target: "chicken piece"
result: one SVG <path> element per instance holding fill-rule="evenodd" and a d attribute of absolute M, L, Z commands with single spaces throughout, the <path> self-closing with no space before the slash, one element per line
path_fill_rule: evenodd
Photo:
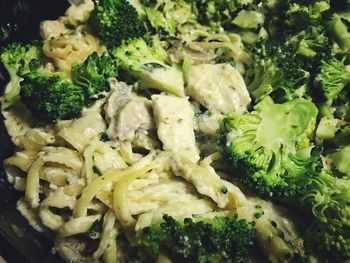
<path fill-rule="evenodd" d="M 228 64 L 218 64 L 214 65 L 210 64 L 202 64 L 200 65 L 192 65 L 186 73 L 187 88 L 186 89 L 187 94 L 196 100 L 209 110 L 219 112 L 224 114 L 231 113 L 243 114 L 247 111 L 247 107 L 251 101 L 249 94 L 244 81 L 241 75 L 235 68 Z"/>
<path fill-rule="evenodd" d="M 199 151 L 195 142 L 194 125 L 194 112 L 188 100 L 168 95 L 152 95 L 153 107 L 153 111 L 155 116 L 157 128 L 157 133 L 160 140 L 163 144 L 163 149 L 170 151 L 176 154 L 180 154 L 192 161 L 196 163 L 199 159 Z"/>
<path fill-rule="evenodd" d="M 219 129 L 221 121 L 223 117 L 223 115 L 218 113 L 212 112 L 206 112 L 197 116 L 196 114 L 196 124 L 197 122 L 198 131 L 206 135 L 213 136 L 215 136 L 218 129 Z"/>
<path fill-rule="evenodd" d="M 124 82 L 118 82 L 116 78 L 111 78 L 109 81 L 111 92 L 104 109 L 105 111 L 105 115 L 107 120 L 111 125 L 115 118 L 115 117 L 120 110 L 128 103 L 132 100 L 132 92 L 131 94 L 132 89 Z"/>
<path fill-rule="evenodd" d="M 151 104 L 148 100 L 133 100 L 126 104 L 125 107 L 118 114 L 116 123 L 115 127 L 115 131 L 110 138 L 114 139 L 118 139 L 122 141 L 131 141 L 134 139 L 136 131 L 140 129 L 145 130 L 150 130 L 154 127 L 153 120 Z"/>
<path fill-rule="evenodd" d="M 138 130 L 143 130 L 146 134 L 148 130 L 154 129 L 154 125 L 151 102 L 145 98 L 139 97 L 132 93 L 131 87 L 127 86 L 127 84 L 123 82 L 119 82 L 115 79 L 110 79 L 110 86 L 112 91 L 104 108 L 107 121 L 109 125 L 107 132 L 108 137 L 113 140 L 128 141 L 132 141 L 135 137 L 135 135 Z"/>

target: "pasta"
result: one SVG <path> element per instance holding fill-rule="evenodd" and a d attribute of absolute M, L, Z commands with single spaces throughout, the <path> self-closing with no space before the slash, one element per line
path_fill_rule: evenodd
<path fill-rule="evenodd" d="M 127 167 L 127 165 L 120 155 L 117 151 L 113 149 L 108 145 L 99 141 L 97 141 L 92 143 L 86 147 L 83 154 L 85 162 L 85 172 L 86 182 L 89 183 L 97 177 L 93 168 L 98 169 L 97 173 L 104 173 L 110 169 L 122 169 Z"/>
<path fill-rule="evenodd" d="M 25 197 L 26 199 L 31 205 L 34 208 L 39 206 L 39 193 L 40 187 L 39 180 L 47 178 L 53 180 L 44 173 L 44 167 L 46 163 L 52 164 L 61 165 L 61 173 L 55 174 L 58 176 L 64 175 L 68 183 L 84 184 L 81 178 L 81 172 L 82 164 L 81 160 L 75 151 L 66 148 L 60 147 L 45 147 L 38 155 L 36 159 L 31 166 L 28 172 L 26 188 Z M 71 170 L 72 176 L 70 173 Z"/>
<path fill-rule="evenodd" d="M 62 128 L 58 133 L 59 136 L 74 147 L 74 148 L 80 152 L 82 152 L 87 145 L 88 145 L 91 140 L 97 139 L 99 134 L 105 131 L 106 125 L 99 112 L 95 110 L 91 110 L 84 113 L 82 117 L 72 122 L 70 125 L 62 127 Z"/>
<path fill-rule="evenodd" d="M 95 37 L 79 28 L 73 32 L 67 31 L 64 27 L 58 35 L 56 28 L 58 24 L 54 22 L 50 26 L 46 24 L 43 25 L 42 30 L 49 31 L 44 33 L 44 37 L 48 37 L 44 40 L 43 51 L 46 56 L 54 61 L 56 67 L 60 70 L 69 73 L 71 69 L 71 65 L 74 63 L 81 63 L 92 53 L 99 50 L 99 45 L 98 41 Z M 50 32 L 55 32 L 54 35 Z"/>

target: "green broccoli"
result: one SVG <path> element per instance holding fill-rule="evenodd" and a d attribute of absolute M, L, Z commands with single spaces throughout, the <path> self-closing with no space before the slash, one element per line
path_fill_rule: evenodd
<path fill-rule="evenodd" d="M 308 26 L 310 23 L 309 9 L 308 6 L 303 6 L 297 3 L 290 3 L 287 8 L 286 11 L 285 15 L 286 19 L 285 18 L 285 23 L 289 28 L 294 27 L 292 28 L 302 29 Z"/>
<path fill-rule="evenodd" d="M 100 57 L 96 53 L 92 53 L 81 65 L 76 64 L 72 66 L 72 76 L 73 84 L 66 74 L 61 72 L 51 72 L 45 69 L 45 65 L 42 60 L 35 59 L 30 62 L 27 70 L 21 70 L 21 76 L 23 79 L 20 84 L 20 96 L 23 103 L 31 112 L 34 117 L 46 123 L 53 123 L 59 120 L 63 120 L 72 119 L 79 116 L 84 107 L 90 106 L 93 101 L 104 95 L 103 93 L 109 89 L 107 78 L 117 76 L 117 66 L 115 60 L 105 54 Z"/>
<path fill-rule="evenodd" d="M 146 16 L 150 24 L 160 36 L 170 36 L 174 37 L 176 35 L 177 31 L 178 22 L 176 18 L 178 18 L 180 13 L 182 16 L 186 16 L 184 9 L 179 13 L 178 9 L 183 7 L 187 7 L 188 14 L 191 14 L 190 6 L 186 6 L 186 4 L 182 1 L 175 1 L 177 2 L 170 6 L 168 5 L 164 5 L 164 3 L 155 1 L 154 2 L 150 1 L 141 1 L 145 6 L 144 11 L 145 9 Z"/>
<path fill-rule="evenodd" d="M 348 84 L 347 87 L 346 87 L 342 90 L 334 101 L 332 101 L 331 110 L 333 110 L 333 113 L 334 117 L 338 118 L 345 121 L 350 121 L 350 87 Z"/>
<path fill-rule="evenodd" d="M 232 22 L 239 11 L 250 6 L 254 3 L 254 0 L 203 0 L 197 1 L 191 0 L 187 0 L 188 2 L 192 2 L 195 11 L 198 17 L 198 21 L 203 24 L 216 28 L 218 27 L 231 28 L 233 24 Z"/>
<path fill-rule="evenodd" d="M 350 157 L 350 145 L 347 145 L 339 150 L 330 154 L 326 156 L 326 159 L 329 160 L 332 166 L 335 170 L 335 174 L 339 173 L 344 175 L 345 176 L 350 179 L 350 165 L 349 161 Z"/>
<path fill-rule="evenodd" d="M 259 26 L 264 24 L 265 18 L 263 14 L 259 12 L 251 10 L 252 11 L 241 10 L 237 15 L 231 22 L 241 28 L 246 29 L 257 29 Z"/>
<path fill-rule="evenodd" d="M 255 111 L 243 115 L 235 116 L 228 115 L 224 118 L 219 131 L 219 140 L 223 146 L 231 167 L 235 169 L 238 173 L 242 182 L 254 189 L 262 196 L 291 197 L 300 194 L 308 184 L 311 178 L 316 175 L 320 170 L 322 165 L 319 154 L 315 149 L 311 150 L 312 144 L 309 138 L 314 131 L 317 113 L 317 108 L 312 102 L 302 99 L 295 99 L 282 104 L 274 104 L 266 99 L 256 106 Z"/>
<path fill-rule="evenodd" d="M 326 141 L 326 144 L 333 148 L 340 148 L 350 144 L 350 124 L 348 123 L 343 123 L 343 125 L 339 125 L 338 129 L 335 134 L 334 137 Z"/>
<path fill-rule="evenodd" d="M 304 64 L 298 57 L 295 48 L 291 47 L 291 45 L 284 43 L 271 44 L 261 43 L 255 47 L 253 51 L 255 57 L 255 61 L 249 70 L 247 74 L 250 80 L 247 87 L 253 98 L 257 101 L 263 98 L 264 96 L 269 95 L 277 101 L 280 102 L 284 102 L 295 98 L 304 97 L 309 83 L 309 72 L 303 69 Z"/>
<path fill-rule="evenodd" d="M 298 42 L 296 43 L 298 46 L 297 53 L 304 58 L 309 59 L 314 63 L 316 58 L 316 62 L 325 57 L 330 55 L 331 47 L 331 42 L 328 37 L 323 26 L 311 26 L 306 29 L 300 32 L 296 36 L 292 37 Z"/>
<path fill-rule="evenodd" d="M 137 234 L 137 239 L 139 244 L 151 250 L 154 255 L 157 255 L 161 249 L 167 250 L 176 262 L 248 262 L 249 252 L 253 245 L 255 233 L 254 223 L 243 220 L 238 220 L 236 213 L 227 217 L 217 217 L 210 219 L 193 220 L 189 218 L 184 219 L 183 222 L 179 221 L 167 215 L 163 216 L 164 222 L 146 227 Z"/>
<path fill-rule="evenodd" d="M 341 148 L 350 144 L 350 123 L 338 119 L 331 117 L 333 118 L 322 117 L 319 122 L 316 132 L 316 140 L 318 143 L 323 145 L 325 152 L 329 152 Z"/>
<path fill-rule="evenodd" d="M 344 63 L 345 59 L 339 60 L 335 58 L 328 58 L 330 59 L 325 59 L 321 61 L 320 72 L 316 78 L 316 80 L 320 85 L 323 96 L 328 100 L 333 100 L 337 98 L 341 93 L 344 88 L 350 83 L 350 70 Z"/>
<path fill-rule="evenodd" d="M 320 120 L 316 130 L 316 140 L 322 143 L 326 140 L 332 139 L 334 138 L 337 131 L 339 130 L 340 126 L 340 120 L 333 118 L 322 117 Z"/>
<path fill-rule="evenodd" d="M 126 0 L 100 0 L 95 5 L 95 7 L 91 14 L 89 18 L 88 23 L 92 28 L 95 33 L 100 37 L 102 41 L 107 47 L 111 48 L 120 45 L 123 40 L 125 40 L 136 37 L 140 37 L 144 35 L 146 31 L 144 24 L 141 18 L 134 7 Z"/>
<path fill-rule="evenodd" d="M 304 203 L 310 208 L 314 217 L 313 223 L 308 230 L 304 242 L 309 248 L 317 251 L 321 258 L 331 260 L 328 262 L 339 262 L 350 258 L 350 202 L 350 182 L 349 178 L 340 179 L 335 177 L 328 171 L 324 170 L 316 177 L 312 179 L 312 182 L 303 198 Z"/>
<path fill-rule="evenodd" d="M 328 32 L 334 40 L 344 52 L 348 51 L 350 48 L 350 33 L 347 26 L 338 14 L 333 14 L 333 15 L 330 20 L 326 22 L 326 27 L 328 31 Z"/>
<path fill-rule="evenodd" d="M 82 64 L 74 64 L 72 67 L 72 72 L 71 74 L 73 83 L 78 86 L 84 87 L 87 99 L 95 99 L 101 97 L 105 92 L 109 90 L 108 78 L 117 77 L 118 73 L 118 69 L 117 64 L 114 59 L 109 56 L 107 52 L 100 56 L 96 53 L 91 54 Z"/>
<path fill-rule="evenodd" d="M 159 46 L 147 44 L 143 39 L 139 38 L 128 41 L 112 51 L 113 56 L 117 59 L 120 66 L 124 70 L 139 79 L 144 88 L 152 88 L 171 93 L 184 98 L 184 79 L 182 70 L 178 67 L 174 65 L 169 65 L 166 61 L 167 59 L 167 55 L 163 49 Z"/>
<path fill-rule="evenodd" d="M 15 42 L 2 49 L 0 57 L 1 61 L 5 67 L 9 74 L 10 81 L 6 87 L 5 94 L 6 100 L 12 103 L 19 98 L 20 88 L 20 83 L 22 79 L 22 75 L 30 71 L 31 68 L 36 66 L 38 60 L 40 60 L 42 56 L 42 51 L 40 45 L 36 42 L 27 45 L 23 45 Z"/>
<path fill-rule="evenodd" d="M 24 75 L 21 84 L 20 96 L 22 101 L 31 112 L 34 117 L 42 121 L 50 123 L 59 120 L 71 119 L 77 117 L 80 113 L 85 105 L 84 88 L 75 85 L 68 81 L 66 75 L 62 73 L 52 73 L 41 71 L 34 71 Z"/>
<path fill-rule="evenodd" d="M 161 35 L 166 35 L 175 36 L 177 29 L 177 24 L 176 20 L 172 17 L 168 18 L 166 18 L 162 12 L 158 10 L 154 7 L 146 7 L 145 10 L 148 19 L 152 27 L 155 28 L 156 32 L 160 34 Z"/>
<path fill-rule="evenodd" d="M 326 65 L 334 75 L 332 79 L 331 74 L 326 75 L 327 78 L 323 80 L 326 87 L 328 86 L 331 92 L 335 97 L 332 99 L 326 99 L 325 92 L 321 85 L 322 75 L 319 71 L 317 74 L 314 83 L 316 84 L 313 89 L 314 97 L 315 101 L 319 102 L 320 117 L 335 118 L 339 119 L 342 121 L 350 121 L 350 87 L 349 83 L 345 84 L 348 81 L 343 77 L 346 77 L 349 66 L 342 65 L 342 62 L 335 60 L 334 68 L 328 66 L 332 65 Z M 340 70 L 345 70 L 342 72 L 338 72 L 338 76 L 336 76 L 335 72 L 337 65 Z M 337 93 L 334 91 L 337 89 L 342 90 Z M 328 62 L 333 59 L 327 59 Z M 328 84 L 325 80 L 329 81 Z M 319 70 L 322 68 L 321 65 Z M 332 92 L 332 87 L 334 89 Z"/>
<path fill-rule="evenodd" d="M 294 29 L 299 30 L 304 29 L 311 25 L 318 25 L 322 18 L 322 13 L 330 9 L 329 1 L 307 1 L 289 0 L 285 12 L 285 25 L 290 29 Z"/>

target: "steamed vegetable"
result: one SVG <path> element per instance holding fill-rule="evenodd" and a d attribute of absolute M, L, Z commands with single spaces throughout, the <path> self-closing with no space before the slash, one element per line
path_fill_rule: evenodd
<path fill-rule="evenodd" d="M 349 178 L 337 178 L 327 171 L 324 171 L 311 181 L 312 183 L 304 197 L 304 201 L 310 208 L 314 217 L 313 223 L 307 231 L 305 243 L 309 248 L 313 249 L 319 253 L 323 259 L 327 259 L 331 262 L 339 262 L 350 258 L 350 223 L 349 219 L 350 215 L 350 207 L 348 201 L 350 197 L 350 183 Z"/>
<path fill-rule="evenodd" d="M 108 53 L 104 53 L 101 57 L 97 53 L 93 53 L 81 64 L 74 64 L 72 67 L 72 80 L 75 85 L 85 88 L 84 89 L 88 99 L 95 99 L 101 97 L 105 92 L 109 90 L 108 78 L 117 77 L 118 73 L 118 69 L 116 61 L 111 58 Z"/>
<path fill-rule="evenodd" d="M 22 79 L 23 74 L 29 72 L 31 68 L 35 67 L 38 62 L 42 56 L 42 50 L 39 42 L 34 42 L 30 44 L 24 45 L 14 42 L 1 51 L 0 59 L 3 64 L 8 72 L 10 79 L 5 91 L 5 97 L 11 104 L 20 97 L 18 97 L 20 90 L 20 83 Z"/>
<path fill-rule="evenodd" d="M 244 115 L 234 116 L 229 115 L 225 117 L 219 131 L 219 135 L 226 154 L 229 160 L 229 164 L 237 174 L 245 185 L 249 186 L 256 192 L 263 196 L 275 196 L 279 197 L 290 196 L 296 196 L 304 191 L 306 187 L 310 184 L 312 178 L 317 175 L 321 168 L 321 162 L 318 154 L 312 151 L 313 143 L 309 140 L 314 130 L 317 113 L 317 108 L 313 103 L 302 99 L 295 99 L 282 104 L 276 104 L 264 101 L 253 111 Z"/>
<path fill-rule="evenodd" d="M 100 37 L 104 44 L 108 47 L 112 47 L 120 45 L 123 40 L 125 40 L 136 37 L 141 37 L 146 31 L 142 19 L 137 12 L 137 10 L 126 0 L 100 0 L 95 5 L 95 7 L 91 14 L 88 22 L 91 27 L 96 34 Z"/>
<path fill-rule="evenodd" d="M 248 262 L 249 252 L 253 245 L 255 232 L 254 223 L 238 219 L 236 213 L 226 217 L 214 217 L 213 219 L 199 218 L 195 220 L 188 218 L 182 220 L 178 220 L 166 215 L 163 218 L 165 221 L 145 228 L 139 232 L 137 238 L 139 244 L 149 249 L 153 255 L 157 255 L 161 249 L 167 250 L 176 262 L 237 262 Z"/>
<path fill-rule="evenodd" d="M 85 105 L 84 89 L 69 82 L 66 78 L 65 74 L 61 73 L 50 73 L 38 71 L 36 72 L 31 72 L 25 75 L 24 74 L 24 79 L 21 83 L 21 89 L 20 93 L 22 101 L 31 112 L 34 117 L 45 122 L 53 122 L 60 120 L 73 119 L 79 115 Z"/>
<path fill-rule="evenodd" d="M 93 53 L 81 64 L 75 64 L 72 68 L 72 81 L 64 72 L 52 72 L 44 68 L 45 64 L 36 60 L 32 61 L 30 71 L 22 75 L 23 79 L 20 84 L 20 92 L 21 100 L 24 104 L 31 112 L 34 117 L 44 122 L 51 123 L 60 120 L 72 119 L 79 116 L 84 107 L 90 106 L 93 101 L 105 95 L 109 89 L 108 78 L 117 76 L 117 68 L 116 63 L 112 58 L 105 54 L 100 57 L 97 53 Z"/>
<path fill-rule="evenodd" d="M 251 68 L 249 73 L 252 77 L 252 79 L 248 85 L 248 89 L 255 100 L 259 100 L 267 95 L 271 95 L 276 100 L 282 102 L 297 98 L 306 96 L 306 91 L 309 80 L 309 72 L 303 69 L 303 62 L 299 59 L 295 50 L 291 46 L 286 43 L 270 44 L 262 43 L 254 49 L 255 61 Z"/>
<path fill-rule="evenodd" d="M 184 87 L 183 72 L 178 66 L 167 63 L 167 56 L 164 50 L 158 45 L 147 44 L 143 39 L 138 38 L 130 41 L 113 50 L 112 54 L 119 62 L 121 68 L 139 79 L 145 88 L 152 88 L 171 93 L 177 96 L 184 97 Z"/>
<path fill-rule="evenodd" d="M 318 81 L 322 90 L 323 94 L 326 99 L 331 100 L 335 99 L 339 96 L 341 96 L 341 93 L 346 86 L 346 85 L 350 84 L 350 68 L 344 64 L 344 59 L 340 60 L 333 58 L 322 60 L 320 67 L 320 73 L 317 77 L 317 81 Z"/>

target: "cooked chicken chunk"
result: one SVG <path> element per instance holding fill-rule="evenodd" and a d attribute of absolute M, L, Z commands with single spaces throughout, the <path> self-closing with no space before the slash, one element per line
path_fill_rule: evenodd
<path fill-rule="evenodd" d="M 119 82 L 115 79 L 111 79 L 110 84 L 112 92 L 105 106 L 106 119 L 109 123 L 107 134 L 109 138 L 114 140 L 117 139 L 121 141 L 132 141 L 135 137 L 136 131 L 141 130 L 146 131 L 154 128 L 154 124 L 153 120 L 151 102 L 145 98 L 139 97 L 132 93 L 131 88 L 123 82 Z"/>
<path fill-rule="evenodd" d="M 231 112 L 241 114 L 247 111 L 247 107 L 251 101 L 249 94 L 244 81 L 239 72 L 229 64 L 218 64 L 214 65 L 210 64 L 202 64 L 200 65 L 192 65 L 188 70 L 186 74 L 187 88 L 186 90 L 187 94 L 196 100 L 205 107 L 210 110 L 226 114 Z"/>
<path fill-rule="evenodd" d="M 111 138 L 117 137 L 121 141 L 129 140 L 130 141 L 134 139 L 136 131 L 140 129 L 144 130 L 148 130 L 152 129 L 153 123 L 153 118 L 151 110 L 151 103 L 146 100 L 133 100 L 128 103 L 119 113 L 117 117 L 117 120 L 115 128 L 115 132 Z"/>
<path fill-rule="evenodd" d="M 131 101 L 132 97 L 132 93 L 131 87 L 130 87 L 124 82 L 118 82 L 118 80 L 112 77 L 109 81 L 111 92 L 104 109 L 105 111 L 105 115 L 109 123 L 112 123 L 115 118 L 117 114 L 127 103 Z"/>
<path fill-rule="evenodd" d="M 153 107 L 153 111 L 155 116 L 157 128 L 157 133 L 159 138 L 163 144 L 163 149 L 170 151 L 176 154 L 181 154 L 192 161 L 197 162 L 199 159 L 199 151 L 195 142 L 194 125 L 194 112 L 188 100 L 168 95 L 152 95 Z"/>

